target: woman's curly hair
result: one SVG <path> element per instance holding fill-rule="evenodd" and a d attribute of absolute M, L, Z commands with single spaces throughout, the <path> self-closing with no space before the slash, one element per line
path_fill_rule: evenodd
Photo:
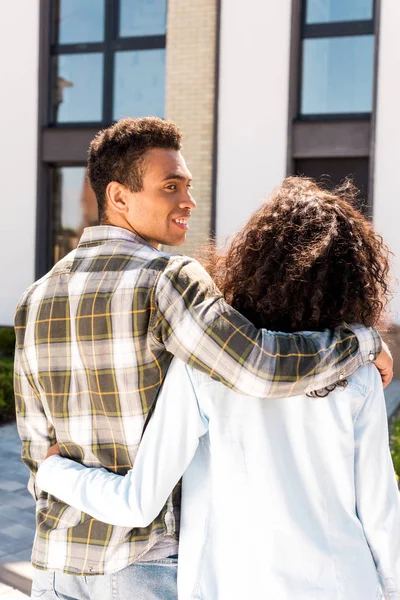
<path fill-rule="evenodd" d="M 389 250 L 367 219 L 354 206 L 358 191 L 349 180 L 333 191 L 322 189 L 314 180 L 300 177 L 289 177 L 254 214 L 226 249 L 216 249 L 209 255 L 205 266 L 230 304 L 258 327 L 287 332 L 333 328 L 344 323 L 358 322 L 368 326 L 377 326 L 388 301 Z"/>

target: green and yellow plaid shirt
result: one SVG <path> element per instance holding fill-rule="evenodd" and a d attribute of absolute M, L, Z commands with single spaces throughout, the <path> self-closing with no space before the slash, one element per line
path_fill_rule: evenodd
<path fill-rule="evenodd" d="M 133 530 L 101 523 L 35 487 L 35 474 L 50 445 L 57 439 L 64 455 L 88 466 L 102 467 L 124 475 L 133 465 L 144 427 L 173 355 L 242 393 L 262 397 L 286 396 L 321 388 L 349 375 L 363 363 L 376 357 L 381 345 L 379 335 L 373 330 L 345 327 L 334 332 L 299 334 L 272 333 L 258 330 L 226 304 L 210 278 L 198 263 L 191 258 L 160 253 L 127 230 L 110 226 L 100 226 L 86 229 L 77 248 L 25 292 L 18 305 L 15 320 L 17 340 L 15 363 L 15 390 L 18 427 L 23 444 L 23 460 L 31 472 L 29 487 L 37 503 L 37 529 L 32 558 L 35 567 L 60 569 L 68 573 L 86 575 L 110 573 L 126 567 L 145 555 L 157 542 L 177 539 L 179 524 L 179 490 L 175 490 L 157 519 L 146 528 Z"/>

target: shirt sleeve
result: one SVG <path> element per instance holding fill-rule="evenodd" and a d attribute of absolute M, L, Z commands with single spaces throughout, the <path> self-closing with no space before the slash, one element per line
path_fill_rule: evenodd
<path fill-rule="evenodd" d="M 363 526 L 366 538 L 372 553 L 385 597 L 391 600 L 400 599 L 400 498 L 389 448 L 387 416 L 382 384 L 377 370 L 370 366 L 371 380 L 368 393 L 355 422 L 355 468 L 356 502 L 357 513 Z"/>
<path fill-rule="evenodd" d="M 80 464 L 59 456 L 53 456 L 44 461 L 39 469 L 37 477 L 40 488 L 70 505 L 104 522 L 125 527 L 145 527 L 151 523 L 161 511 L 173 489 L 191 461 L 198 445 L 200 437 L 208 430 L 208 421 L 200 411 L 195 390 L 185 364 L 176 358 L 171 364 L 153 414 L 146 429 L 136 457 L 134 467 L 124 476 L 111 473 L 102 468 L 87 468 Z"/>
<path fill-rule="evenodd" d="M 39 465 L 44 459 L 48 449 L 55 440 L 55 432 L 52 424 L 46 416 L 39 393 L 29 372 L 24 349 L 17 345 L 15 353 L 14 366 L 14 389 L 16 408 L 16 418 L 19 435 L 22 443 L 22 460 L 29 470 L 30 474 L 28 489 L 36 501 L 41 493 L 37 488 L 35 478 Z"/>
<path fill-rule="evenodd" d="M 197 261 L 184 257 L 174 257 L 159 276 L 153 292 L 151 330 L 154 340 L 183 361 L 240 393 L 260 397 L 285 397 L 324 388 L 351 375 L 356 369 L 367 362 L 375 359 L 381 350 L 381 341 L 379 335 L 374 329 L 344 325 L 332 331 L 291 333 L 274 332 L 256 329 L 251 323 L 226 303 L 210 277 Z"/>

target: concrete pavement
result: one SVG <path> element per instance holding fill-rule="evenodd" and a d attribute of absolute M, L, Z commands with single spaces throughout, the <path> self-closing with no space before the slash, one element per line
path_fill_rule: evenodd
<path fill-rule="evenodd" d="M 30 597 L 29 596 L 23 593 L 0 582 L 0 600 L 25 600 Z"/>
<path fill-rule="evenodd" d="M 23 593 L 0 582 L 0 600 L 23 600 L 29 598 L 29 596 Z"/>
<path fill-rule="evenodd" d="M 27 490 L 28 471 L 21 461 L 21 445 L 15 424 L 10 424 L 0 428 L 0 581 L 24 591 L 29 591 L 32 574 L 32 568 L 30 564 L 31 551 L 35 529 L 35 509 L 34 502 Z M 8 596 L 0 593 L 0 600 L 4 600 Z M 11 598 L 18 597 L 14 594 Z"/>
<path fill-rule="evenodd" d="M 393 416 L 399 411 L 400 407 L 400 379 L 393 379 L 385 391 L 385 397 L 388 416 L 389 420 Z"/>

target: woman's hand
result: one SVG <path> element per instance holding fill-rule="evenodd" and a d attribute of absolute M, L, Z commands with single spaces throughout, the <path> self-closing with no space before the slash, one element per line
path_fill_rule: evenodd
<path fill-rule="evenodd" d="M 45 460 L 51 456 L 56 455 L 61 455 L 60 448 L 58 442 L 55 443 L 57 444 L 55 444 L 49 448 L 45 457 Z"/>

